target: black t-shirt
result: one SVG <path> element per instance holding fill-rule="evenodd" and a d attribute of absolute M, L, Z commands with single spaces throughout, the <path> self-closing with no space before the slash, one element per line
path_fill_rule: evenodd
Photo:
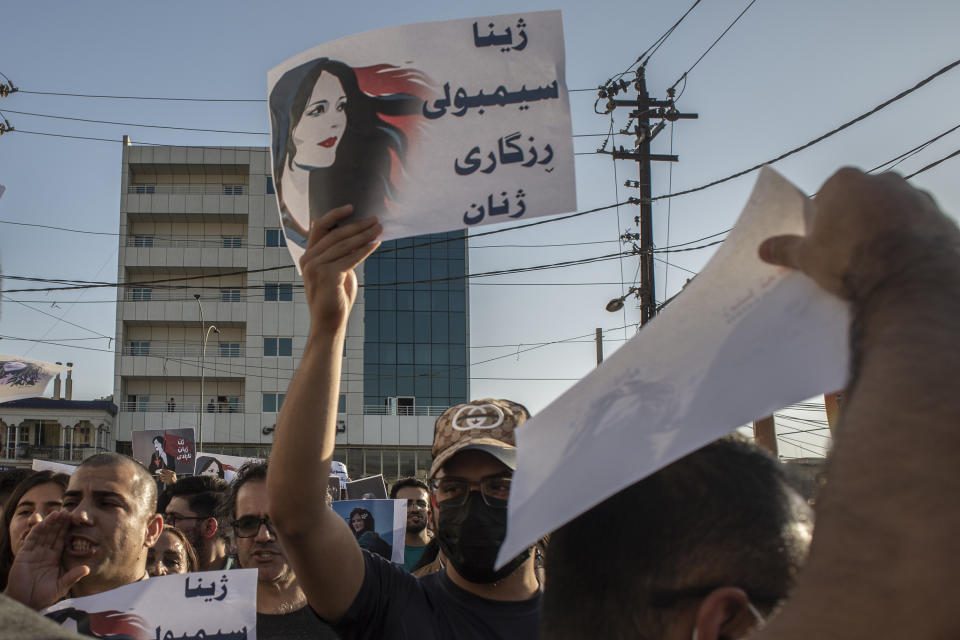
<path fill-rule="evenodd" d="M 334 627 L 343 640 L 368 640 L 391 639 L 404 640 L 513 640 L 538 640 L 540 595 L 520 602 L 491 601 L 468 592 L 453 584 L 444 570 L 417 579 L 402 568 L 364 550 L 366 572 L 362 586 L 348 612 Z"/>
<path fill-rule="evenodd" d="M 257 624 L 256 635 L 259 640 L 338 640 L 336 633 L 322 620 L 314 612 L 311 607 L 307 606 L 288 614 L 277 615 L 257 613 Z"/>

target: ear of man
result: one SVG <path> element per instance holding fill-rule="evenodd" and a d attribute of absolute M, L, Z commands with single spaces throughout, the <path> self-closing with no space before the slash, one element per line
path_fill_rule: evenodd
<path fill-rule="evenodd" d="M 163 528 L 163 517 L 159 514 L 154 514 L 148 518 L 145 532 L 144 547 L 149 548 L 155 545 L 161 535 Z"/>
<path fill-rule="evenodd" d="M 758 621 L 751 611 L 749 598 L 745 591 L 737 587 L 721 587 L 711 592 L 703 601 L 697 611 L 694 626 L 696 640 L 736 640 L 746 636 L 756 625 Z"/>
<path fill-rule="evenodd" d="M 209 517 L 203 523 L 201 534 L 204 539 L 212 539 L 218 534 L 219 528 L 217 519 L 214 517 Z"/>

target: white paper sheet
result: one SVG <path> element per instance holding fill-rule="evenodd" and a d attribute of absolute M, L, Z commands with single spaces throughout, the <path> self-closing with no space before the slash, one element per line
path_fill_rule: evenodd
<path fill-rule="evenodd" d="M 33 459 L 31 469 L 34 471 L 50 470 L 59 473 L 63 473 L 70 476 L 76 469 L 78 465 L 74 465 L 46 460 L 37 459 Z"/>
<path fill-rule="evenodd" d="M 126 637 L 138 640 L 197 638 L 228 640 L 256 640 L 256 601 L 257 569 L 239 569 L 224 572 L 214 571 L 153 577 L 96 595 L 63 600 L 43 611 L 44 615 L 75 631 L 88 627 L 98 637 Z"/>
<path fill-rule="evenodd" d="M 0 355 L 0 403 L 41 396 L 52 378 L 57 374 L 67 371 L 70 367 L 8 355 Z"/>
<path fill-rule="evenodd" d="M 558 10 L 396 26 L 346 37 L 308 50 L 272 69 L 268 75 L 274 181 L 288 248 L 297 264 L 305 243 L 298 231 L 331 207 L 352 202 L 361 217 L 377 215 L 384 227 L 383 240 L 567 212 L 576 208 L 571 120 L 566 82 L 562 17 Z"/>
<path fill-rule="evenodd" d="M 798 401 L 843 387 L 847 373 L 849 312 L 846 303 L 822 290 L 803 274 L 763 263 L 756 254 L 759 244 L 770 235 L 804 234 L 811 209 L 807 198 L 771 168 L 764 168 L 733 231 L 705 268 L 674 301 L 615 354 L 517 431 L 518 459 L 510 496 L 508 533 L 497 562 L 503 564 L 542 537 L 617 492 L 739 426 Z M 592 482 L 582 482 L 587 472 Z"/>

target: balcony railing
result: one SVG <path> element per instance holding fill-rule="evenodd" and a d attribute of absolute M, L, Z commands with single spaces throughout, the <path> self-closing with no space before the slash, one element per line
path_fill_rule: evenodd
<path fill-rule="evenodd" d="M 201 354 L 201 345 L 196 343 L 171 343 L 149 342 L 147 347 L 142 343 L 133 345 L 129 344 L 123 346 L 121 355 L 130 356 L 151 356 L 177 358 L 199 358 Z M 239 358 L 246 356 L 246 345 L 242 343 L 230 343 L 221 348 L 219 343 L 211 341 L 207 346 L 205 358 L 209 359 L 214 358 Z"/>
<path fill-rule="evenodd" d="M 209 402 L 204 403 L 192 402 L 179 402 L 169 403 L 169 401 L 149 402 L 126 401 L 120 403 L 120 410 L 124 412 L 152 412 L 185 413 L 243 413 L 245 404 L 241 401 L 233 402 Z"/>
<path fill-rule="evenodd" d="M 247 186 L 242 184 L 129 184 L 127 194 L 173 194 L 196 195 L 247 195 Z"/>
<path fill-rule="evenodd" d="M 146 234 L 129 235 L 126 240 L 126 246 L 140 248 L 245 248 L 245 231 L 242 236 L 228 236 L 199 237 L 194 236 L 174 237 L 163 237 Z"/>
<path fill-rule="evenodd" d="M 398 406 L 394 408 L 378 405 L 363 405 L 363 411 L 365 415 L 389 415 L 412 416 L 439 416 L 449 407 L 443 406 Z"/>
<path fill-rule="evenodd" d="M 154 288 L 149 285 L 138 286 L 137 283 L 127 283 L 124 293 L 123 300 L 129 302 L 194 302 L 194 296 L 188 291 L 163 288 Z M 225 286 L 219 290 L 206 290 L 201 296 L 201 302 L 245 302 L 249 299 L 254 301 L 263 299 L 264 293 L 258 290 L 248 291 L 244 289 L 245 285 Z M 186 287 L 202 285 L 211 286 L 201 280 L 181 281 Z M 173 281 L 165 285 L 175 285 L 180 283 Z"/>

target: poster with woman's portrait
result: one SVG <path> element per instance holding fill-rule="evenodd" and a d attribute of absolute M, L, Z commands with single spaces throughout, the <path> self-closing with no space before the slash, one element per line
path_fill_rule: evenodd
<path fill-rule="evenodd" d="M 566 85 L 562 20 L 559 10 L 397 26 L 346 37 L 303 52 L 268 72 L 268 102 L 272 139 L 272 174 L 282 224 L 295 264 L 304 251 L 311 223 L 333 207 L 352 203 L 357 217 L 378 216 L 384 228 L 383 240 L 567 212 L 576 208 L 571 119 Z"/>
<path fill-rule="evenodd" d="M 210 475 L 223 479 L 228 482 L 232 482 L 238 469 L 247 463 L 259 463 L 264 461 L 258 458 L 251 458 L 214 453 L 202 452 L 196 452 L 196 475 Z"/>
<path fill-rule="evenodd" d="M 151 474 L 158 474 L 164 470 L 171 470 L 180 476 L 193 474 L 195 470 L 195 452 L 194 427 L 177 429 L 132 431 L 132 447 L 133 457 L 139 462 L 144 465 Z"/>
<path fill-rule="evenodd" d="M 394 563 L 404 563 L 404 544 L 406 525 L 406 500 L 365 499 L 367 500 L 344 500 L 332 502 L 331 508 L 345 520 L 356 538 L 360 547 L 381 556 Z"/>
<path fill-rule="evenodd" d="M 52 377 L 68 370 L 69 367 L 8 355 L 0 355 L 0 403 L 8 402 L 42 395 Z"/>

